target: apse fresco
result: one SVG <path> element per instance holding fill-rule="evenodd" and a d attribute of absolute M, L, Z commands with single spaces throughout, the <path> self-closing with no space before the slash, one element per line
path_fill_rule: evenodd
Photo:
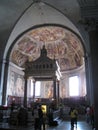
<path fill-rule="evenodd" d="M 12 51 L 10 59 L 12 62 L 21 67 L 24 67 L 24 65 L 27 60 L 32 61 L 36 60 L 40 55 L 40 50 L 44 44 L 47 50 L 48 56 L 48 57 L 52 59 L 56 58 L 55 59 L 57 60 L 60 67 L 61 71 L 64 71 L 78 68 L 79 67 L 82 65 L 83 65 L 83 59 L 84 53 L 83 48 L 81 42 L 77 36 L 73 33 L 70 31 L 66 29 L 61 27 L 51 26 L 47 26 L 43 27 L 40 27 L 32 30 L 26 33 L 19 39 L 18 40 L 15 45 Z"/>
<path fill-rule="evenodd" d="M 43 27 L 35 29 L 35 30 L 28 33 L 29 36 L 35 40 L 33 41 L 45 43 L 50 43 L 50 42 L 54 43 L 52 42 L 57 42 L 64 38 L 65 37 L 65 33 L 64 29 L 63 29 L 59 27 L 55 27 L 49 26 L 47 27 Z"/>
<path fill-rule="evenodd" d="M 14 50 L 14 52 L 12 54 L 13 63 L 14 63 L 19 66 L 23 66 L 23 64 L 27 61 L 28 57 L 20 52 L 19 50 Z"/>
<path fill-rule="evenodd" d="M 23 97 L 24 95 L 24 83 L 23 76 L 22 76 L 18 74 L 13 71 L 11 71 L 10 74 L 9 84 L 8 91 L 8 95 L 12 96 Z"/>

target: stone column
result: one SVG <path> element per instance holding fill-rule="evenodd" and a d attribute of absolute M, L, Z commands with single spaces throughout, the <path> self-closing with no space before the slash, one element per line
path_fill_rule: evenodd
<path fill-rule="evenodd" d="M 59 97 L 60 99 L 59 92 L 59 80 L 57 80 L 57 101 L 59 105 Z"/>
<path fill-rule="evenodd" d="M 98 129 L 98 28 L 97 28 L 94 30 L 89 32 L 90 43 L 91 57 L 91 65 L 92 79 L 93 91 L 94 99 L 95 113 L 95 126 L 96 130 Z"/>
<path fill-rule="evenodd" d="M 90 71 L 91 67 L 91 56 L 87 55 L 89 56 L 85 56 L 85 66 L 86 70 L 85 68 L 86 76 L 86 87 L 87 85 L 86 89 L 87 91 L 86 100 L 88 104 L 92 104 L 93 102 L 93 92 L 92 94 L 93 90 L 93 87 L 91 77 L 92 79 L 92 72 Z"/>
<path fill-rule="evenodd" d="M 27 84 L 28 78 L 25 74 L 24 80 L 25 78 L 25 82 L 24 91 L 24 102 L 23 103 L 24 107 L 27 107 Z"/>
<path fill-rule="evenodd" d="M 2 105 L 5 105 L 6 101 L 6 96 L 7 88 L 7 84 L 8 72 L 9 62 L 7 61 L 6 60 L 4 64 L 3 62 L 4 66 L 4 77 L 1 78 L 3 78 L 3 82 L 2 95 Z"/>
<path fill-rule="evenodd" d="M 56 76 L 54 76 L 53 79 L 53 98 L 52 103 L 54 107 L 54 109 L 57 109 L 57 91 L 56 80 Z"/>
<path fill-rule="evenodd" d="M 33 101 L 35 101 L 35 85 L 36 81 L 34 79 L 33 84 Z"/>
<path fill-rule="evenodd" d="M 53 89 L 54 87 L 53 92 L 53 97 L 55 101 L 56 99 L 56 77 L 54 77 L 53 80 Z"/>

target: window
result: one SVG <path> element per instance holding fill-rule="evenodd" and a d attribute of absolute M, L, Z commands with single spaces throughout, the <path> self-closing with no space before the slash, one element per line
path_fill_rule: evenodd
<path fill-rule="evenodd" d="M 41 82 L 39 81 L 37 81 L 35 85 L 35 96 L 40 96 L 40 92 Z"/>
<path fill-rule="evenodd" d="M 40 94 L 41 82 L 39 81 L 38 80 L 35 84 L 35 96 L 40 96 Z M 33 92 L 34 90 L 33 89 L 34 85 L 31 79 L 31 96 L 33 96 Z"/>
<path fill-rule="evenodd" d="M 74 77 L 70 77 L 69 80 L 69 95 L 72 96 L 79 96 L 79 80 L 78 76 L 72 76 Z"/>

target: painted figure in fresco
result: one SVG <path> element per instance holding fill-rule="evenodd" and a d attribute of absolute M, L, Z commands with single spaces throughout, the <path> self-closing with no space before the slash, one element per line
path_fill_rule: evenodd
<path fill-rule="evenodd" d="M 53 94 L 53 86 L 51 82 L 47 82 L 45 85 L 45 97 L 48 98 L 52 98 Z"/>
<path fill-rule="evenodd" d="M 14 89 L 15 83 L 15 76 L 14 72 L 12 72 L 10 73 L 11 77 L 10 75 L 10 81 L 8 90 L 8 94 L 12 96 L 13 95 L 15 95 L 15 87 Z"/>
<path fill-rule="evenodd" d="M 22 78 L 18 77 L 16 81 L 16 88 L 15 95 L 17 96 L 21 96 L 19 97 L 23 96 L 24 91 L 23 82 Z"/>
<path fill-rule="evenodd" d="M 48 98 L 51 98 L 53 93 L 53 87 L 50 86 L 48 90 Z"/>

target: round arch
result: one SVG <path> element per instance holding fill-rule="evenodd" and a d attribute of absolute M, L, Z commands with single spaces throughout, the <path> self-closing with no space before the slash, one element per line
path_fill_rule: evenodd
<path fill-rule="evenodd" d="M 45 3 L 43 4 L 45 5 L 38 3 L 33 3 L 32 6 L 25 11 L 17 22 L 13 29 L 13 30 L 10 36 L 5 50 L 4 59 L 6 59 L 6 61 L 9 61 L 9 56 L 10 58 L 11 51 L 18 39 L 24 35 L 26 33 L 33 29 L 38 28 L 45 26 L 56 26 L 64 28 L 70 31 L 80 39 L 78 40 L 80 40 L 84 50 L 84 57 L 85 55 L 86 50 L 85 48 L 83 40 L 81 36 L 81 35 L 78 30 L 70 20 L 60 12 L 56 9 L 50 6 Z M 4 87 L 4 85 L 5 87 L 7 82 L 3 84 L 3 89 Z M 47 9 L 49 11 L 46 11 L 46 7 Z M 41 11 L 42 11 L 42 13 L 38 13 Z M 41 10 L 38 8 L 41 7 Z M 34 12 L 36 13 L 31 13 Z M 5 91 L 4 94 L 5 96 Z M 28 16 L 28 20 L 27 18 Z"/>

